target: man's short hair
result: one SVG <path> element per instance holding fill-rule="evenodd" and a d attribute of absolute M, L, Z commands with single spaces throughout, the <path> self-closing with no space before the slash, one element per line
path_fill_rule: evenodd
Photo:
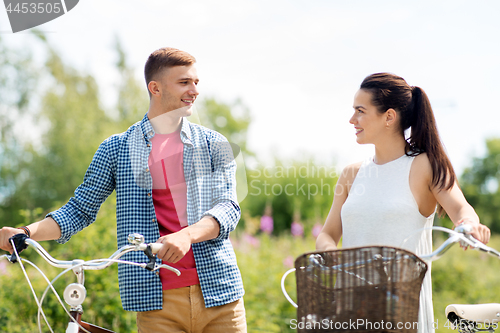
<path fill-rule="evenodd" d="M 180 66 L 189 66 L 195 63 L 196 59 L 188 53 L 175 48 L 170 47 L 166 47 L 157 50 L 152 53 L 149 57 L 145 65 L 144 72 L 146 82 L 147 86 L 151 80 L 152 81 L 156 79 L 158 74 L 160 74 L 163 70 L 171 67 Z"/>

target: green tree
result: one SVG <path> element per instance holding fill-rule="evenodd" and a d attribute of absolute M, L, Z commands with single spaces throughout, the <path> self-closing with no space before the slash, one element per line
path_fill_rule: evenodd
<path fill-rule="evenodd" d="M 35 38 L 43 50 L 46 58 L 45 65 L 35 71 L 29 59 L 16 57 L 19 52 L 2 49 L 0 57 L 1 68 L 16 75 L 1 78 L 0 97 L 6 96 L 0 104 L 1 120 L 2 135 L 0 145 L 1 170 L 0 193 L 3 221 L 2 225 L 16 225 L 22 222 L 21 212 L 31 212 L 38 207 L 47 208 L 66 201 L 81 182 L 94 153 L 99 145 L 106 137 L 125 130 L 132 124 L 140 120 L 147 110 L 147 94 L 133 75 L 133 69 L 127 64 L 126 53 L 117 39 L 115 46 L 117 57 L 116 67 L 119 79 L 116 87 L 118 94 L 116 106 L 119 115 L 113 117 L 102 106 L 97 82 L 90 74 L 79 71 L 65 63 L 41 34 L 37 33 Z M 28 115 L 34 126 L 39 138 L 32 142 L 22 139 L 22 133 L 13 133 L 14 125 L 25 113 L 30 98 L 35 99 Z M 44 83 L 37 91 L 36 98 L 26 92 L 34 85 L 28 78 L 30 73 Z M 17 86 L 22 87 L 19 91 L 15 90 Z M 27 80 L 26 84 L 19 83 Z"/>
<path fill-rule="evenodd" d="M 116 37 L 115 44 L 115 49 L 117 56 L 116 67 L 119 73 L 118 95 L 117 108 L 119 117 L 118 124 L 121 131 L 125 130 L 134 123 L 140 120 L 148 110 L 149 101 L 145 84 L 141 84 L 134 75 L 134 69 L 128 63 L 126 53 L 120 40 Z"/>
<path fill-rule="evenodd" d="M 234 102 L 229 104 L 220 102 L 213 98 L 207 98 L 198 103 L 198 106 L 200 110 L 199 115 L 201 124 L 222 134 L 227 138 L 229 142 L 236 144 L 246 156 L 254 156 L 254 153 L 248 150 L 247 145 L 247 140 L 248 128 L 251 122 L 250 110 L 244 105 L 242 101 L 238 99 Z"/>
<path fill-rule="evenodd" d="M 25 49 L 15 49 L 7 47 L 4 41 L 0 38 L 0 81 L 0 226 L 10 223 L 12 216 L 11 211 L 5 208 L 8 204 L 10 196 L 15 192 L 20 178 L 24 177 L 21 166 L 30 158 L 24 154 L 23 143 L 25 132 L 23 125 L 29 117 L 32 111 L 31 100 L 36 91 L 37 79 L 36 73 L 37 68 L 32 59 L 32 52 L 29 48 Z"/>
<path fill-rule="evenodd" d="M 273 166 L 260 165 L 249 172 L 249 193 L 247 198 L 242 204 L 242 210 L 251 217 L 259 217 L 263 215 L 267 206 L 271 207 L 274 224 L 274 233 L 279 234 L 285 231 L 289 232 L 292 221 L 302 222 L 308 230 L 316 223 L 323 223 L 329 211 L 332 202 L 336 182 L 338 178 L 337 171 L 333 164 L 326 166 L 315 161 L 310 157 L 299 160 L 285 161 L 276 159 Z"/>
<path fill-rule="evenodd" d="M 8 199 L 7 205 L 13 213 L 22 209 L 32 210 L 38 207 L 51 207 L 56 202 L 66 201 L 72 194 L 75 188 L 79 185 L 97 147 L 104 138 L 112 134 L 113 124 L 100 105 L 98 87 L 93 77 L 85 73 L 81 73 L 65 64 L 55 51 L 47 43 L 43 43 L 48 54 L 44 71 L 38 73 L 48 82 L 42 96 L 39 107 L 34 117 L 36 128 L 39 132 L 40 140 L 36 142 L 27 142 L 21 150 L 24 158 L 19 158 L 19 169 L 22 177 L 17 177 L 15 191 Z"/>
<path fill-rule="evenodd" d="M 500 189 L 499 185 L 500 179 L 500 138 L 491 138 L 486 141 L 486 145 L 487 151 L 485 156 L 473 158 L 471 167 L 467 168 L 462 175 L 460 183 L 465 196 L 470 204 L 474 207 L 480 218 L 482 223 L 488 226 L 494 232 L 500 232 Z"/>

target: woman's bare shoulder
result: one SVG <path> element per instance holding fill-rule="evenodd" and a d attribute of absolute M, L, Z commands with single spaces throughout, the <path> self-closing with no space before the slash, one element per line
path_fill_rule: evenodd
<path fill-rule="evenodd" d="M 418 155 L 417 155 L 414 160 L 413 163 L 413 167 L 416 167 L 414 168 L 422 171 L 431 172 L 432 172 L 432 168 L 427 153 L 422 153 Z"/>
<path fill-rule="evenodd" d="M 411 175 L 415 176 L 418 179 L 425 179 L 427 183 L 428 181 L 429 183 L 432 179 L 432 167 L 427 154 L 426 153 L 422 153 L 418 155 L 417 155 L 414 160 L 411 169 Z"/>
<path fill-rule="evenodd" d="M 363 162 L 358 162 L 349 165 L 344 168 L 342 172 L 341 178 L 343 178 L 346 182 L 351 183 L 353 182 Z"/>

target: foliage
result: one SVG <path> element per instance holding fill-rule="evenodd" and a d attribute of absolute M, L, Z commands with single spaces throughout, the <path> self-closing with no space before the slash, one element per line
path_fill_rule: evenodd
<path fill-rule="evenodd" d="M 471 205 L 473 206 L 480 217 L 482 223 L 490 227 L 493 232 L 500 232 L 500 173 L 500 138 L 493 138 L 486 141 L 487 152 L 485 156 L 481 158 L 477 157 L 472 160 L 472 166 L 465 170 L 461 178 L 461 184 L 464 194 Z"/>
<path fill-rule="evenodd" d="M 44 95 L 39 115 L 40 121 L 47 123 L 46 132 L 42 134 L 41 143 L 42 148 L 27 145 L 26 151 L 33 156 L 32 162 L 24 166 L 28 176 L 26 181 L 17 188 L 16 194 L 22 198 L 21 202 L 29 208 L 38 207 L 49 207 L 54 201 L 66 201 L 81 181 L 95 151 L 100 142 L 112 133 L 111 122 L 100 105 L 97 84 L 92 76 L 81 74 L 65 65 L 55 51 L 50 50 L 49 57 L 46 63 L 46 69 L 50 72 L 53 82 Z M 30 198 L 32 202 L 26 202 L 24 198 Z"/>
<path fill-rule="evenodd" d="M 232 238 L 243 280 L 246 293 L 244 297 L 248 329 L 249 332 L 294 332 L 290 328 L 290 320 L 296 317 L 296 310 L 286 299 L 282 293 L 280 285 L 283 274 L 292 267 L 296 257 L 305 252 L 314 250 L 315 239 L 309 234 L 304 238 L 295 238 L 290 235 L 283 235 L 279 237 L 273 237 L 265 234 L 253 239 L 247 234 L 241 233 L 236 237 Z M 286 289 L 292 298 L 296 301 L 295 279 L 293 273 L 286 278 Z"/>
<path fill-rule="evenodd" d="M 243 104 L 241 100 L 237 100 L 230 104 L 220 102 L 213 98 L 206 98 L 199 103 L 199 114 L 201 125 L 205 126 L 218 132 L 225 136 L 229 142 L 238 145 L 243 153 L 247 156 L 255 155 L 247 149 L 247 132 L 251 121 L 250 110 Z"/>
<path fill-rule="evenodd" d="M 118 116 L 119 132 L 124 131 L 132 124 L 142 119 L 147 110 L 149 103 L 147 90 L 145 86 L 140 84 L 139 83 L 134 75 L 134 70 L 127 62 L 126 53 L 118 37 L 115 42 L 115 50 L 117 54 L 117 58 L 116 67 L 120 75 L 120 78 L 118 88 L 118 99 L 117 104 Z"/>
<path fill-rule="evenodd" d="M 244 224 L 248 222 L 249 217 L 260 217 L 268 210 L 274 221 L 274 235 L 289 231 L 293 222 L 303 222 L 308 230 L 312 229 L 314 224 L 323 224 L 329 211 L 333 198 L 334 189 L 338 176 L 336 169 L 333 165 L 327 166 L 318 163 L 311 159 L 289 161 L 281 161 L 277 159 L 274 166 L 268 166 L 260 165 L 254 169 L 250 170 L 248 179 L 249 191 L 247 199 L 241 203 L 242 210 L 246 212 L 244 216 Z"/>
<path fill-rule="evenodd" d="M 296 311 L 283 296 L 280 286 L 281 277 L 293 264 L 294 259 L 302 253 L 314 250 L 314 238 L 306 233 L 303 238 L 293 237 L 289 234 L 276 237 L 264 234 L 253 237 L 238 227 L 236 234 L 231 236 L 242 275 L 246 292 L 244 297 L 249 332 L 294 332 L 290 327 L 290 320 L 296 318 Z M 446 322 L 444 311 L 446 305 L 453 303 L 495 302 L 500 295 L 500 288 L 497 283 L 498 260 L 476 251 L 464 251 L 456 246 L 432 266 L 434 307 L 435 319 L 439 325 L 438 333 L 450 331 L 443 326 Z M 123 311 L 119 299 L 115 265 L 103 271 L 86 272 L 86 284 L 88 297 L 84 305 L 84 319 L 97 322 L 101 326 L 113 329 L 119 332 L 135 332 L 135 314 Z M 17 332 L 36 332 L 36 306 L 20 270 L 17 265 L 2 266 L 5 260 L 0 261 L 0 331 Z M 99 215 L 98 222 L 73 237 L 68 244 L 62 246 L 47 242 L 43 245 L 50 248 L 51 253 L 58 259 L 67 259 L 78 257 L 85 259 L 109 256 L 114 250 L 115 241 L 113 207 L 113 198 L 105 204 Z M 60 331 L 65 320 L 62 312 L 56 304 L 54 298 L 50 297 L 44 304 L 44 308 L 54 329 Z M 294 274 L 290 274 L 286 281 L 286 288 L 292 299 L 296 300 L 295 281 Z M 47 285 L 31 270 L 35 287 L 39 296 Z M 65 285 L 74 281 L 71 272 L 65 280 L 56 283 L 56 288 L 61 294 Z M 38 255 L 27 251 L 22 254 L 37 264 L 42 262 Z M 51 279 L 61 271 L 41 265 Z M 490 245 L 500 249 L 500 237 L 495 235 Z M 436 239 L 437 245 L 443 239 Z M 22 321 L 18 318 L 29 318 Z"/>
<path fill-rule="evenodd" d="M 0 79 L 0 204 L 2 204 L 11 194 L 15 192 L 18 180 L 22 175 L 20 168 L 20 164 L 24 163 L 25 156 L 18 151 L 22 147 L 24 130 L 21 126 L 24 119 L 30 112 L 30 97 L 33 97 L 33 92 L 38 80 L 35 74 L 36 68 L 32 62 L 32 50 L 19 50 L 7 48 L 1 38 L 0 39 Z M 0 220 L 4 221 L 10 218 L 9 213 L 0 208 Z"/>
<path fill-rule="evenodd" d="M 135 330 L 135 313 L 126 312 L 122 310 L 119 294 L 117 276 L 117 266 L 114 265 L 102 271 L 88 271 L 85 276 L 85 285 L 87 289 L 87 298 L 84 304 L 84 320 L 104 327 L 111 328 L 120 332 L 130 332 Z M 36 320 L 37 312 L 37 307 L 30 290 L 19 266 L 9 264 L 5 259 L 0 261 L 0 326 L 0 332 L 38 332 Z M 75 236 L 65 245 L 60 245 L 53 242 L 42 242 L 43 245 L 54 258 L 64 260 L 80 259 L 87 260 L 110 256 L 116 249 L 116 239 L 114 211 L 115 199 L 110 197 L 102 207 L 98 216 L 98 221 Z M 43 308 L 54 331 L 64 331 L 67 321 L 66 315 L 54 296 L 50 294 L 43 303 Z M 28 249 L 21 255 L 40 267 L 50 280 L 62 271 L 48 265 L 32 249 Z M 25 265 L 38 297 L 42 295 L 47 285 L 38 272 L 29 266 Z M 54 284 L 61 298 L 63 290 L 67 284 L 75 282 L 74 274 L 70 271 Z M 18 318 L 28 318 L 20 322 Z"/>
<path fill-rule="evenodd" d="M 103 139 L 114 132 L 113 123 L 100 106 L 98 86 L 93 77 L 85 73 L 81 73 L 66 64 L 44 39 L 39 37 L 40 45 L 45 54 L 45 66 L 37 71 L 33 70 L 34 63 L 29 63 L 25 70 L 31 70 L 33 74 L 38 71 L 38 81 L 43 82 L 43 86 L 33 90 L 37 93 L 25 96 L 22 105 L 31 103 L 30 114 L 24 121 L 33 127 L 32 137 L 25 137 L 27 133 L 23 132 L 12 133 L 9 139 L 3 139 L 1 145 L 12 146 L 9 140 L 17 141 L 12 150 L 15 154 L 0 150 L 2 177 L 4 183 L 10 180 L 8 190 L 1 191 L 4 197 L 1 203 L 3 215 L 2 224 L 15 225 L 21 223 L 22 217 L 19 212 L 26 209 L 32 211 L 38 207 L 50 207 L 56 202 L 66 201 L 81 181 L 96 148 Z M 0 106 L 8 108 L 14 120 L 19 121 L 23 113 L 20 99 L 15 108 L 0 102 Z M 14 91 L 18 88 L 7 85 L 1 87 L 8 93 Z M 18 70 L 19 76 L 24 70 Z"/>

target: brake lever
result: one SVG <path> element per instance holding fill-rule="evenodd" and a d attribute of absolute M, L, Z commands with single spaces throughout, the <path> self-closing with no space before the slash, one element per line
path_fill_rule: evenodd
<path fill-rule="evenodd" d="M 156 260 L 157 256 L 153 252 L 157 253 L 162 244 L 154 243 L 150 243 L 152 244 L 148 244 L 146 250 L 144 250 L 144 252 L 149 259 L 150 260 L 148 264 L 146 264 L 144 268 L 150 271 L 156 271 L 160 269 L 160 268 L 164 268 L 169 270 L 173 272 L 178 276 L 180 276 L 181 272 L 177 269 L 168 265 L 164 264 L 157 265 Z M 156 245 L 156 249 L 152 247 Z"/>
<path fill-rule="evenodd" d="M 470 243 L 460 240 L 459 242 L 461 247 L 465 248 L 469 246 L 474 249 L 478 249 L 481 251 L 494 254 L 498 256 L 500 256 L 498 252 L 495 250 L 489 247 L 472 236 L 471 233 L 473 229 L 471 225 L 466 224 L 462 224 L 455 228 L 455 231 L 461 233 Z"/>
<path fill-rule="evenodd" d="M 25 241 L 25 240 L 29 238 L 26 234 L 22 233 L 12 236 L 9 240 L 9 242 L 13 242 L 16 250 L 18 254 L 28 247 L 28 246 Z M 12 263 L 16 263 L 17 261 L 17 257 L 15 253 L 13 252 L 8 260 Z"/>
<path fill-rule="evenodd" d="M 471 242 L 475 243 L 476 245 L 478 241 L 475 238 L 471 236 L 471 233 L 473 229 L 471 225 L 462 223 L 454 229 L 454 231 L 461 234 Z M 471 245 L 469 244 L 463 240 L 459 240 L 459 244 L 462 248 L 466 249 L 466 248 Z"/>
<path fill-rule="evenodd" d="M 150 271 L 152 271 L 155 269 L 156 261 L 156 256 L 157 255 L 153 254 L 151 245 L 148 245 L 146 249 L 147 250 L 144 250 L 145 255 L 149 258 L 149 262 L 146 266 L 145 268 Z"/>

